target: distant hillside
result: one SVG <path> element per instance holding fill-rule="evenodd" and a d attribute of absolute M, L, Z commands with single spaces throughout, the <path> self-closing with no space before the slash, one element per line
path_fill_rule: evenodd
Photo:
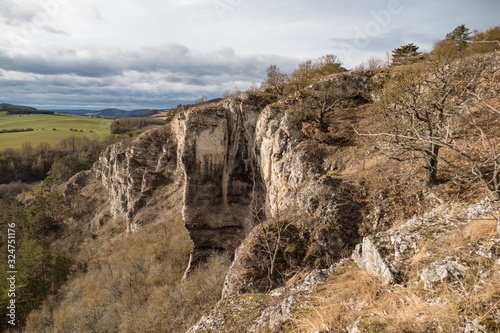
<path fill-rule="evenodd" d="M 9 110 L 11 111 L 7 111 L 7 115 L 24 115 L 29 114 L 31 115 L 36 114 L 45 114 L 52 115 L 56 112 L 52 111 L 33 110 Z"/>
<path fill-rule="evenodd" d="M 110 126 L 113 120 L 107 119 L 99 119 L 75 115 L 49 114 L 32 114 L 29 116 L 9 115 L 9 111 L 0 113 L 0 151 L 9 148 L 20 150 L 24 142 L 29 141 L 35 147 L 42 142 L 48 143 L 52 146 L 58 145 L 62 140 L 72 136 L 77 137 L 86 137 L 90 139 L 106 138 L 110 133 Z"/>
<path fill-rule="evenodd" d="M 37 109 L 32 107 L 16 105 L 9 104 L 5 103 L 1 103 L 0 106 L 0 111 L 37 111 Z"/>
<path fill-rule="evenodd" d="M 148 109 L 141 109 L 130 111 L 114 108 L 108 108 L 110 109 L 97 110 L 99 111 L 93 110 L 84 110 L 86 109 L 78 110 L 55 110 L 56 112 L 72 114 L 100 118 L 115 118 L 138 117 L 144 114 L 154 110 Z"/>

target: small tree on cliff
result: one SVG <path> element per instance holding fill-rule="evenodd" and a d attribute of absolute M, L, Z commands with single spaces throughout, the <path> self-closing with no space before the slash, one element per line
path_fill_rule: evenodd
<path fill-rule="evenodd" d="M 294 70 L 287 80 L 286 89 L 286 93 L 296 93 L 299 97 L 304 95 L 305 88 L 312 84 L 315 74 L 315 69 L 312 60 L 306 60 L 298 65 L 298 68 Z"/>
<path fill-rule="evenodd" d="M 457 26 L 454 30 L 446 35 L 446 39 L 450 41 L 460 50 L 464 50 L 469 44 L 472 38 L 470 35 L 472 33 L 470 33 L 468 28 L 466 28 L 464 24 Z"/>
<path fill-rule="evenodd" d="M 387 121 L 388 132 L 381 134 L 390 145 L 392 152 L 391 157 L 398 160 L 403 160 L 415 158 L 423 158 L 425 162 L 425 174 L 424 187 L 429 188 L 438 183 L 437 177 L 440 146 L 438 141 L 447 140 L 450 133 L 448 129 L 453 125 L 454 116 L 462 106 L 464 99 L 461 95 L 460 88 L 464 72 L 443 67 L 437 64 L 416 64 L 395 74 L 385 88 L 378 103 L 378 107 L 383 113 Z"/>
<path fill-rule="evenodd" d="M 263 83 L 264 86 L 271 88 L 275 91 L 275 93 L 281 96 L 284 94 L 284 89 L 287 78 L 287 75 L 281 72 L 279 68 L 275 65 L 271 65 L 266 69 L 267 75 L 267 79 Z"/>
<path fill-rule="evenodd" d="M 332 74 L 342 72 L 346 70 L 346 69 L 342 67 L 342 64 L 336 55 L 330 54 L 326 54 L 328 55 L 323 56 L 318 59 L 314 65 L 315 71 L 319 74 Z"/>
<path fill-rule="evenodd" d="M 446 35 L 446 38 L 440 41 L 436 42 L 433 48 L 432 54 L 434 58 L 439 57 L 445 61 L 450 61 L 454 59 L 463 57 L 465 52 L 468 48 L 470 44 L 472 38 L 470 35 L 469 29 L 462 24 Z"/>
<path fill-rule="evenodd" d="M 421 53 L 417 51 L 420 48 L 412 43 L 409 43 L 393 50 L 391 60 L 391 66 L 396 66 L 414 63 L 417 61 Z"/>

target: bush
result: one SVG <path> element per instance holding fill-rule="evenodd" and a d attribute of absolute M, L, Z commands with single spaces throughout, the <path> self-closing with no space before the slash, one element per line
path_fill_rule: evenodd
<path fill-rule="evenodd" d="M 21 132 L 25 132 L 34 131 L 34 129 L 32 128 L 28 128 L 24 129 L 2 129 L 0 132 L 1 133 L 10 133 Z"/>
<path fill-rule="evenodd" d="M 116 120 L 112 123 L 111 128 L 111 134 L 121 134 L 136 131 L 143 128 L 150 126 L 157 126 L 164 125 L 165 121 L 160 119 L 142 118 L 123 118 Z"/>
<path fill-rule="evenodd" d="M 28 184 L 18 181 L 16 182 L 11 182 L 8 184 L 0 184 L 0 198 L 7 194 L 15 195 L 27 190 L 30 188 Z"/>

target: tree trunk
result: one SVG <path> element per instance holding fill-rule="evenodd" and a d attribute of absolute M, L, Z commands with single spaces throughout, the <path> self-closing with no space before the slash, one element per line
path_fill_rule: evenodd
<path fill-rule="evenodd" d="M 328 127 L 326 123 L 325 122 L 324 118 L 326 111 L 322 110 L 320 110 L 318 118 L 319 125 L 319 129 L 320 131 L 325 133 L 328 132 Z"/>
<path fill-rule="evenodd" d="M 438 183 L 437 173 L 438 155 L 439 149 L 440 147 L 432 143 L 430 149 L 425 158 L 426 162 L 426 166 L 425 167 L 426 171 L 425 175 L 424 186 L 426 188 L 430 188 Z"/>

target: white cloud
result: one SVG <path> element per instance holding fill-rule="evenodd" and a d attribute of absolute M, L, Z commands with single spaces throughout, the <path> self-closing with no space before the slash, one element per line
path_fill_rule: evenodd
<path fill-rule="evenodd" d="M 205 53 L 192 51 L 182 44 L 169 44 L 156 47 L 150 47 L 133 50 L 124 50 L 115 47 L 99 48 L 86 48 L 56 47 L 40 49 L 35 55 L 26 50 L 0 50 L 0 66 L 3 70 L 0 82 L 7 96 L 24 97 L 25 101 L 21 104 L 56 104 L 58 100 L 74 105 L 78 105 L 78 99 L 84 96 L 82 108 L 89 98 L 125 108 L 146 107 L 162 107 L 175 106 L 181 100 L 186 103 L 191 102 L 202 94 L 215 98 L 221 96 L 226 89 L 234 89 L 235 83 L 239 81 L 239 87 L 243 89 L 249 87 L 252 82 L 261 82 L 265 75 L 265 70 L 270 63 L 276 63 L 291 67 L 297 60 L 284 57 L 258 54 L 239 54 L 229 47 Z M 25 91 L 19 91 L 18 86 L 23 86 Z"/>
<path fill-rule="evenodd" d="M 211 0 L 171 0 L 170 2 L 174 5 L 180 6 L 193 5 L 213 1 Z"/>
<path fill-rule="evenodd" d="M 30 22 L 39 12 L 41 8 L 31 1 L 25 1 L 23 2 L 11 0 L 2 0 L 0 3 L 0 20 L 8 24 L 13 25 L 18 25 L 24 23 Z"/>

